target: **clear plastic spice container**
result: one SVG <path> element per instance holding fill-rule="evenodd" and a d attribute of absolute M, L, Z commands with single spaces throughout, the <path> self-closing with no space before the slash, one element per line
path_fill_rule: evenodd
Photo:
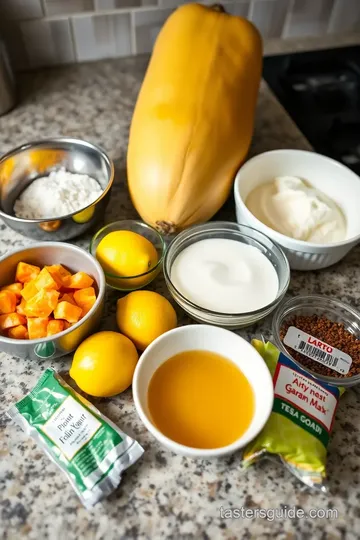
<path fill-rule="evenodd" d="M 360 313 L 351 307 L 337 300 L 325 296 L 315 295 L 294 297 L 280 304 L 273 317 L 272 327 L 273 341 L 277 348 L 318 379 L 331 385 L 347 387 L 360 383 Z"/>

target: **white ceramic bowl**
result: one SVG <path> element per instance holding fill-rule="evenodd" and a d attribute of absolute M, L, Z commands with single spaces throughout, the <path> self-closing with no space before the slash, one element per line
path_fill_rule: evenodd
<path fill-rule="evenodd" d="M 132 384 L 135 406 L 141 420 L 145 426 L 159 442 L 169 450 L 181 455 L 200 458 L 218 457 L 232 453 L 243 447 L 259 433 L 267 421 L 272 409 L 273 401 L 273 386 L 272 379 L 267 367 L 259 353 L 245 340 L 233 332 L 218 327 L 207 325 L 189 325 L 172 330 L 157 338 L 145 351 L 141 356 L 136 367 Z M 255 396 L 255 412 L 250 426 L 240 438 L 230 445 L 216 449 L 202 449 L 189 447 L 178 443 L 163 435 L 153 424 L 148 408 L 147 399 L 148 387 L 153 374 L 159 366 L 172 356 L 188 350 L 205 350 L 217 353 L 229 359 L 241 369 L 251 385 Z"/>
<path fill-rule="evenodd" d="M 271 151 L 255 156 L 244 164 L 237 173 L 234 185 L 234 193 L 237 219 L 238 223 L 245 224 L 259 230 L 276 242 L 282 247 L 289 261 L 290 267 L 297 270 L 315 270 L 327 267 L 337 262 L 345 256 L 360 240 L 360 214 L 359 210 L 360 192 L 360 177 L 345 166 L 330 158 L 313 152 L 297 150 L 286 149 Z M 297 176 L 306 180 L 313 186 L 334 200 L 341 208 L 346 218 L 347 224 L 347 236 L 344 241 L 328 244 L 318 244 L 293 239 L 270 228 L 257 219 L 246 207 L 245 202 L 250 192 L 258 186 L 273 180 L 276 176 Z"/>

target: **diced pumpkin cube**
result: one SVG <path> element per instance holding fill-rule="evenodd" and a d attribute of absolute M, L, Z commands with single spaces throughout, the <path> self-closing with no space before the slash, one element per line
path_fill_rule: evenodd
<path fill-rule="evenodd" d="M 96 301 L 96 295 L 95 290 L 92 286 L 87 288 L 81 289 L 75 291 L 73 296 L 75 301 L 78 306 L 83 307 L 84 307 L 89 304 L 92 306 Z"/>
<path fill-rule="evenodd" d="M 58 283 L 51 274 L 46 267 L 44 267 L 39 274 L 34 282 L 36 287 L 40 292 L 41 289 L 52 290 L 58 290 L 62 284 L 61 281 Z"/>
<path fill-rule="evenodd" d="M 16 282 L 2 287 L 1 290 L 2 291 L 9 290 L 15 293 L 16 297 L 20 299 L 21 297 L 21 293 L 23 286 L 23 284 L 19 282 Z"/>
<path fill-rule="evenodd" d="M 27 327 L 24 325 L 19 325 L 8 329 L 8 337 L 15 339 L 28 339 L 29 335 Z"/>
<path fill-rule="evenodd" d="M 82 317 L 86 317 L 84 316 L 90 311 L 94 304 L 87 304 L 82 307 Z"/>
<path fill-rule="evenodd" d="M 53 276 L 54 274 L 59 276 L 62 278 L 66 276 L 70 276 L 71 274 L 65 267 L 60 264 L 56 264 L 54 265 L 46 266 L 47 269 Z"/>
<path fill-rule="evenodd" d="M 26 300 L 23 298 L 22 297 L 20 304 L 19 303 L 16 307 L 16 312 L 21 315 L 26 315 L 25 308 L 26 304 Z"/>
<path fill-rule="evenodd" d="M 63 321 L 64 325 L 64 330 L 66 330 L 72 326 L 72 323 L 69 323 L 69 322 L 65 320 Z"/>
<path fill-rule="evenodd" d="M 68 277 L 66 276 L 71 276 L 71 273 L 61 265 L 59 263 L 58 265 L 54 265 L 48 266 L 45 267 L 57 284 L 59 289 L 64 286 L 63 285 L 63 278 Z"/>
<path fill-rule="evenodd" d="M 71 323 L 76 323 L 81 318 L 82 314 L 82 309 L 79 307 L 74 305 L 69 302 L 65 301 L 60 301 L 57 305 L 54 311 L 54 319 L 63 319 Z"/>
<path fill-rule="evenodd" d="M 48 322 L 47 329 L 47 336 L 49 336 L 57 334 L 63 331 L 64 329 L 64 321 L 60 320 L 51 320 Z"/>
<path fill-rule="evenodd" d="M 39 292 L 38 289 L 35 284 L 35 280 L 29 281 L 31 282 L 26 283 L 24 287 L 21 292 L 21 295 L 27 302 Z"/>
<path fill-rule="evenodd" d="M 9 290 L 2 290 L 4 291 L 0 291 L 0 314 L 4 314 L 11 313 L 15 312 L 17 300 L 15 293 Z"/>
<path fill-rule="evenodd" d="M 42 338 L 47 336 L 48 317 L 37 317 L 35 318 L 29 318 L 28 321 L 28 327 L 29 339 L 37 339 Z"/>
<path fill-rule="evenodd" d="M 66 301 L 74 305 L 78 305 L 77 304 L 74 299 L 74 294 L 72 293 L 64 293 L 61 297 L 60 295 L 59 301 Z"/>
<path fill-rule="evenodd" d="M 4 330 L 17 326 L 22 325 L 26 325 L 26 317 L 23 316 L 17 313 L 9 313 L 11 314 L 6 314 L 0 315 L 0 330 Z"/>
<path fill-rule="evenodd" d="M 25 312 L 28 317 L 48 317 L 57 306 L 59 296 L 59 292 L 54 290 L 48 290 L 42 289 L 36 295 L 26 302 L 25 308 Z"/>
<path fill-rule="evenodd" d="M 23 262 L 19 262 L 17 266 L 15 278 L 15 281 L 22 283 L 26 283 L 27 282 L 35 279 L 40 272 L 40 268 L 37 266 L 33 265 Z"/>
<path fill-rule="evenodd" d="M 63 279 L 63 283 L 65 287 L 72 289 L 80 289 L 87 288 L 92 286 L 94 280 L 87 274 L 84 272 L 80 271 L 72 275 L 64 277 Z"/>

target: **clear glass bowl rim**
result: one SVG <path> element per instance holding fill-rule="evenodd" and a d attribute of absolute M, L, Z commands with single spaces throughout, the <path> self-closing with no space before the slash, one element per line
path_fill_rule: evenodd
<path fill-rule="evenodd" d="M 152 273 L 161 265 L 164 260 L 165 255 L 166 251 L 166 244 L 164 239 L 160 233 L 153 227 L 139 220 L 133 220 L 120 220 L 106 224 L 94 234 L 90 242 L 89 250 L 91 255 L 96 259 L 96 253 L 94 253 L 94 244 L 100 235 L 107 229 L 117 224 L 123 224 L 128 223 L 135 224 L 148 229 L 152 231 L 156 234 L 160 241 L 161 245 L 161 256 L 155 266 L 154 266 L 147 271 L 141 274 L 134 275 L 128 276 L 119 276 L 115 274 L 108 273 L 103 269 L 105 276 L 113 279 L 122 280 L 136 279 L 137 278 L 146 276 Z M 126 230 L 124 227 L 118 230 Z"/>
<path fill-rule="evenodd" d="M 360 373 L 349 377 L 332 377 L 319 374 L 305 367 L 290 354 L 282 343 L 279 337 L 279 332 L 283 315 L 287 316 L 291 313 L 294 313 L 297 309 L 317 307 L 324 310 L 332 308 L 338 308 L 346 312 L 351 315 L 352 321 L 358 324 L 360 331 L 360 313 L 350 305 L 344 303 L 339 300 L 323 295 L 315 295 L 301 295 L 289 298 L 280 303 L 275 312 L 272 319 L 272 337 L 276 346 L 282 353 L 291 358 L 295 364 L 315 378 L 332 386 L 343 387 L 349 386 L 360 380 Z M 314 301 L 317 305 L 309 304 Z"/>
<path fill-rule="evenodd" d="M 290 268 L 288 260 L 282 248 L 275 242 L 263 233 L 252 227 L 234 222 L 220 221 L 216 221 L 198 225 L 195 225 L 184 230 L 177 235 L 172 241 L 168 247 L 165 254 L 163 270 L 165 280 L 171 292 L 171 287 L 185 304 L 199 311 L 203 314 L 227 319 L 244 318 L 252 316 L 262 315 L 267 310 L 276 306 L 287 290 L 290 282 Z M 275 299 L 271 303 L 251 312 L 233 313 L 225 313 L 213 311 L 199 306 L 186 298 L 172 283 L 167 267 L 168 258 L 172 248 L 178 239 L 181 239 L 188 235 L 195 233 L 196 236 L 202 233 L 211 231 L 212 229 L 217 232 L 237 232 L 243 236 L 247 236 L 260 243 L 262 241 L 254 236 L 254 233 L 260 237 L 270 242 L 271 246 L 271 250 L 274 254 L 274 247 L 278 250 L 279 256 L 275 255 L 280 262 L 280 264 L 284 264 L 284 269 L 287 275 L 286 282 L 280 291 L 280 288 Z M 239 228 L 245 229 L 249 234 L 244 234 Z"/>

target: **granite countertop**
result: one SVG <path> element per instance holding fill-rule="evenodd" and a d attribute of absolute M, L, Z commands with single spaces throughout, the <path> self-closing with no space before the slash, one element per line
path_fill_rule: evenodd
<path fill-rule="evenodd" d="M 90 511 L 85 510 L 62 474 L 30 439 L 2 415 L 0 446 L 0 537 L 5 539 L 100 540 L 175 538 L 279 538 L 356 538 L 360 527 L 360 449 L 360 426 L 356 416 L 360 406 L 360 392 L 351 388 L 341 399 L 329 452 L 328 469 L 330 494 L 326 495 L 307 490 L 280 465 L 265 460 L 247 471 L 241 468 L 240 453 L 228 458 L 211 461 L 194 461 L 163 450 L 142 425 L 136 414 L 130 390 L 112 399 L 93 399 L 100 410 L 141 443 L 146 450 L 142 459 L 125 474 L 121 486 L 113 495 Z M 106 221 L 135 217 L 126 189 L 124 172 L 128 129 L 136 96 L 147 64 L 147 57 L 135 58 L 72 66 L 20 76 L 21 101 L 13 111 L 0 119 L 0 152 L 30 140 L 61 135 L 84 138 L 103 146 L 116 162 L 116 179 L 110 204 L 105 217 Z M 360 299 L 359 246 L 336 266 L 320 272 L 306 273 L 292 272 L 289 295 L 312 293 L 331 295 L 356 306 Z M 278 148 L 309 148 L 308 144 L 263 82 L 261 89 L 251 154 Z M 72 358 L 32 363 L 0 353 L 1 413 L 31 389 L 45 368 L 51 366 L 65 374 Z M 339 516 L 336 520 L 319 519 L 313 520 L 221 519 L 219 507 L 278 508 L 286 504 L 308 511 L 312 508 L 337 508 Z M 29 240 L 0 225 L 0 256 L 13 248 L 28 244 Z M 270 338 L 270 318 L 239 333 L 247 338 L 261 335 Z M 116 293 L 111 292 L 108 297 L 103 329 L 114 329 Z M 234 221 L 234 206 L 231 198 L 217 217 Z M 153 285 L 156 290 L 168 294 L 160 276 Z M 76 241 L 80 246 L 88 247 L 89 236 Z M 181 325 L 191 322 L 177 309 Z"/>

